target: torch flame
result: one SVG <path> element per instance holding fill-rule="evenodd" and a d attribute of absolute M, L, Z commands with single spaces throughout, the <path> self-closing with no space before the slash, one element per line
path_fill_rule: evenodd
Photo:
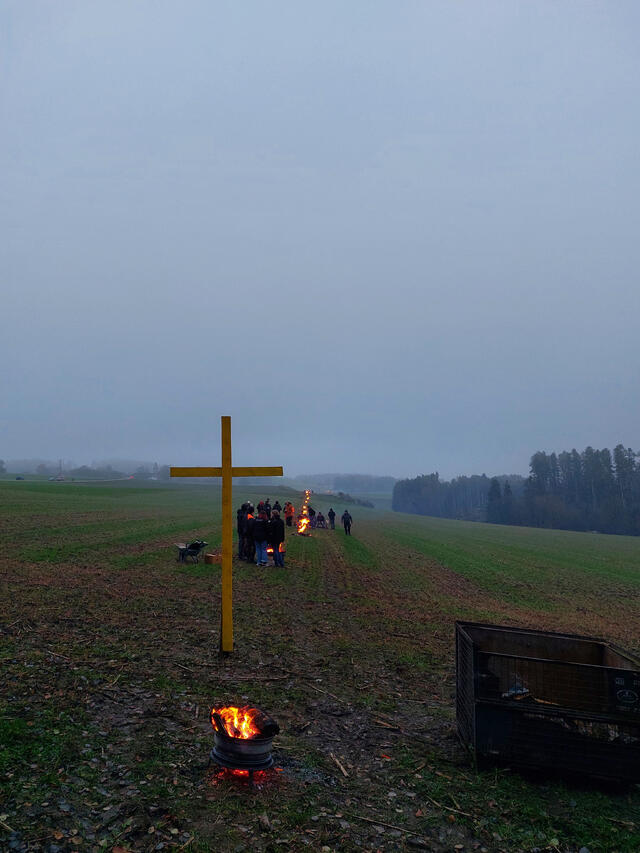
<path fill-rule="evenodd" d="M 254 709 L 247 707 L 240 708 L 232 706 L 221 708 L 213 708 L 211 712 L 211 719 L 212 725 L 215 729 L 216 725 L 212 714 L 217 713 L 223 721 L 227 733 L 230 737 L 242 739 L 250 739 L 261 735 L 260 729 L 255 725 L 254 718 L 258 712 Z"/>

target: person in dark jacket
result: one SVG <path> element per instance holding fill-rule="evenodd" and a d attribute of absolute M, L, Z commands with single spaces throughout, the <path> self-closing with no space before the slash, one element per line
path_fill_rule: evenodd
<path fill-rule="evenodd" d="M 341 518 L 344 528 L 346 535 L 351 535 L 351 530 L 352 520 L 353 520 L 349 512 L 345 509 Z"/>
<path fill-rule="evenodd" d="M 254 529 L 255 520 L 254 513 L 254 508 L 252 504 L 248 504 L 244 525 L 244 559 L 249 562 L 253 562 L 255 556 Z"/>
<path fill-rule="evenodd" d="M 280 512 L 282 511 L 282 508 L 278 500 L 277 499 L 273 505 L 273 510 Z"/>
<path fill-rule="evenodd" d="M 271 499 L 267 498 L 264 505 L 264 510 L 267 516 L 267 520 L 271 518 L 272 507 L 271 506 L 270 500 Z"/>
<path fill-rule="evenodd" d="M 329 519 L 331 530 L 335 529 L 335 520 L 336 514 L 332 507 L 330 508 L 327 514 Z"/>
<path fill-rule="evenodd" d="M 246 504 L 242 504 L 242 506 L 237 509 L 237 524 L 238 546 L 238 559 L 244 559 L 244 528 L 246 512 Z"/>
<path fill-rule="evenodd" d="M 266 514 L 263 510 L 254 521 L 253 530 L 253 538 L 255 545 L 255 561 L 257 566 L 267 566 L 268 562 L 267 547 L 269 530 L 268 529 L 268 519 Z"/>
<path fill-rule="evenodd" d="M 285 526 L 283 520 L 281 519 L 279 511 L 273 508 L 269 528 L 269 543 L 273 549 L 274 566 L 284 567 L 284 554 Z"/>

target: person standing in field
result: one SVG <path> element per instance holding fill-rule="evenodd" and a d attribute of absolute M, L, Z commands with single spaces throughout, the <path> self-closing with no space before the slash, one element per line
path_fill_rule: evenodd
<path fill-rule="evenodd" d="M 268 566 L 267 546 L 269 533 L 268 526 L 268 519 L 265 511 L 261 511 L 255 521 L 253 527 L 253 537 L 255 545 L 255 562 L 257 566 Z"/>
<path fill-rule="evenodd" d="M 255 521 L 253 505 L 249 503 L 244 521 L 244 559 L 249 562 L 253 562 L 255 554 L 254 529 Z"/>
<path fill-rule="evenodd" d="M 330 508 L 327 514 L 329 519 L 331 530 L 335 529 L 335 520 L 336 514 L 332 507 Z"/>
<path fill-rule="evenodd" d="M 274 565 L 278 567 L 284 567 L 284 553 L 285 525 L 281 518 L 278 510 L 273 509 L 269 527 L 269 542 L 273 549 L 273 553 Z"/>
<path fill-rule="evenodd" d="M 241 507 L 237 511 L 237 523 L 238 545 L 238 556 L 240 559 L 244 559 L 245 547 L 245 529 L 247 510 L 247 504 L 243 503 Z"/>
<path fill-rule="evenodd" d="M 285 515 L 286 525 L 290 527 L 292 526 L 293 518 L 295 513 L 295 509 L 291 502 L 287 500 L 284 511 Z"/>
<path fill-rule="evenodd" d="M 351 530 L 352 520 L 353 520 L 349 512 L 345 509 L 341 518 L 344 528 L 346 535 L 351 535 Z"/>
<path fill-rule="evenodd" d="M 279 512 L 283 511 L 282 510 L 282 508 L 278 500 L 276 499 L 275 503 L 273 505 L 273 510 L 277 510 Z"/>

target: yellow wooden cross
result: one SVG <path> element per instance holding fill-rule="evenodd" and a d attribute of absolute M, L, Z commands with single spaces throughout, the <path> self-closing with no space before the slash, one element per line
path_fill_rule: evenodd
<path fill-rule="evenodd" d="M 231 440 L 231 416 L 221 416 L 222 467 L 171 467 L 170 472 L 172 477 L 222 477 L 222 597 L 221 620 L 221 651 L 227 653 L 233 652 L 232 576 L 233 540 L 232 495 L 232 477 L 283 476 L 282 466 L 268 467 L 232 467 Z"/>

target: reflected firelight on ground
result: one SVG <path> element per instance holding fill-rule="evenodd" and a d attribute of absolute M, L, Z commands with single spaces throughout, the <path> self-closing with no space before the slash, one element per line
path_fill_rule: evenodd
<path fill-rule="evenodd" d="M 280 767 L 273 767 L 266 770 L 257 770 L 253 772 L 253 781 L 252 786 L 248 770 L 234 769 L 220 767 L 216 766 L 212 770 L 207 782 L 209 786 L 214 787 L 223 784 L 233 784 L 241 788 L 247 787 L 248 788 L 261 789 L 267 786 L 279 784 L 280 780 L 284 778 L 284 769 Z"/>

